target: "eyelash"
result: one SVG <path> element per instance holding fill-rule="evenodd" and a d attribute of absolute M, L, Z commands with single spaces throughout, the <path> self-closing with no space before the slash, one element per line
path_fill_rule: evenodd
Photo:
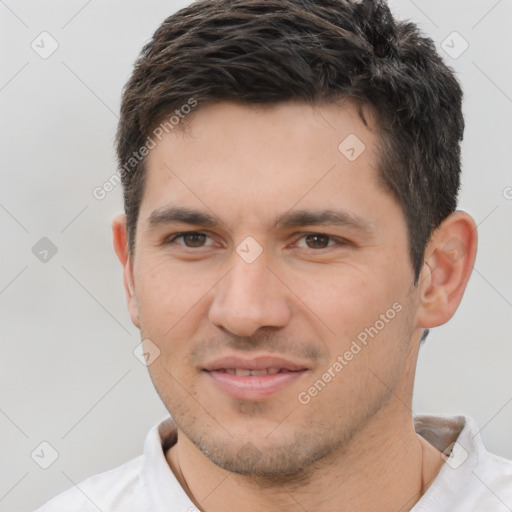
<path fill-rule="evenodd" d="M 299 247 L 299 249 L 309 249 L 314 251 L 318 251 L 328 249 L 332 247 L 339 246 L 345 246 L 351 244 L 348 240 L 341 238 L 328 235 L 324 233 L 314 232 L 309 232 L 301 234 L 297 241 L 304 239 L 309 236 L 315 236 L 324 237 L 328 238 L 328 244 L 331 242 L 335 242 L 334 244 L 323 247 L 319 249 L 315 249 L 306 247 Z M 187 231 L 185 232 L 177 233 L 165 239 L 165 245 L 170 245 L 175 243 L 175 241 L 187 235 L 203 235 L 211 239 L 211 237 L 206 233 L 199 231 Z M 193 250 L 195 249 L 199 249 L 210 246 L 189 247 L 183 244 L 177 244 L 184 248 Z"/>
<path fill-rule="evenodd" d="M 177 233 L 168 237 L 164 240 L 166 245 L 170 245 L 174 243 L 176 239 L 182 238 L 187 235 L 203 235 L 210 238 L 208 234 L 203 232 L 197 231 L 187 231 L 185 232 Z M 176 244 L 189 249 L 196 249 L 193 247 L 189 247 L 183 244 Z M 201 248 L 205 246 L 202 246 L 198 248 Z"/>

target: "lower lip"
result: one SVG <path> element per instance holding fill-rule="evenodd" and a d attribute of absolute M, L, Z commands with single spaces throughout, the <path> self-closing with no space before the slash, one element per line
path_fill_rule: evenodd
<path fill-rule="evenodd" d="M 239 400 L 258 401 L 263 400 L 267 398 L 293 383 L 302 377 L 306 373 L 306 369 L 302 371 L 284 372 L 271 375 L 249 376 L 238 376 L 218 371 L 204 371 L 215 383 L 221 390 L 231 397 Z"/>

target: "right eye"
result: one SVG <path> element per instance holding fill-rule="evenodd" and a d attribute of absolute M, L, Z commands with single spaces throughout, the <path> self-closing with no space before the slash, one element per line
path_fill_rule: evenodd
<path fill-rule="evenodd" d="M 186 232 L 178 233 L 167 238 L 165 243 L 168 244 L 176 243 L 178 245 L 189 248 L 195 248 L 206 247 L 212 244 L 213 240 L 206 234 L 201 232 L 190 231 L 192 232 Z M 206 244 L 205 242 L 209 239 L 212 243 Z M 177 242 L 177 240 L 181 240 L 181 242 Z"/>

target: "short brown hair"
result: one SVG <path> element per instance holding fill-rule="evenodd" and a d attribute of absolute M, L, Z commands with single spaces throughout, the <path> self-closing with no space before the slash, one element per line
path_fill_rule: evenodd
<path fill-rule="evenodd" d="M 453 72 L 438 55 L 432 40 L 422 35 L 414 23 L 394 20 L 387 5 L 379 0 L 203 0 L 192 4 L 167 18 L 141 52 L 131 77 L 124 88 L 119 126 L 116 139 L 118 160 L 121 171 L 130 252 L 133 256 L 136 225 L 144 187 L 145 157 L 133 159 L 159 124 L 193 100 L 199 106 L 224 100 L 252 104 L 273 104 L 290 100 L 301 100 L 312 104 L 347 99 L 371 107 L 377 117 L 381 146 L 379 180 L 401 206 L 408 226 L 410 256 L 416 280 L 422 267 L 425 247 L 432 233 L 448 215 L 455 210 L 460 182 L 460 142 L 463 136 L 462 91 Z M 131 157 L 133 166 L 126 166 Z"/>

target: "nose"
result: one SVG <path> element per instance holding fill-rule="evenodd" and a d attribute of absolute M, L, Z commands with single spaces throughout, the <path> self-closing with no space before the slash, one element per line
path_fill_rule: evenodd
<path fill-rule="evenodd" d="M 249 264 L 237 255 L 233 254 L 233 267 L 215 288 L 216 293 L 212 301 L 209 312 L 209 320 L 219 328 L 227 330 L 237 336 L 252 336 L 260 327 L 284 327 L 290 321 L 291 311 L 287 294 L 288 290 L 274 272 L 267 266 L 267 262 L 263 255 L 253 262 Z"/>

